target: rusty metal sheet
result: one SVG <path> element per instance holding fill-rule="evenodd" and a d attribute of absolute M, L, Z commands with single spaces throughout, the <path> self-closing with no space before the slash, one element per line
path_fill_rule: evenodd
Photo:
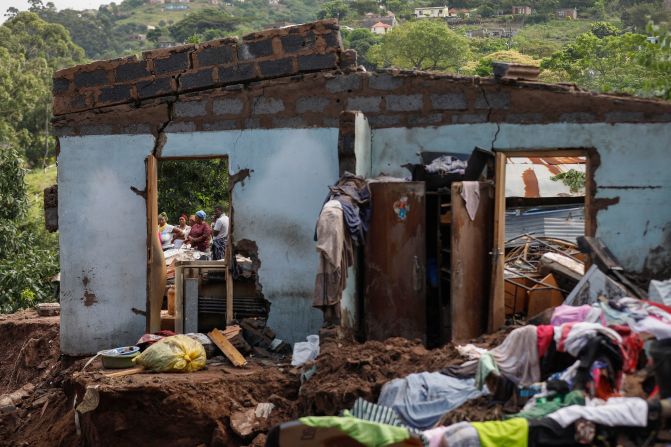
<path fill-rule="evenodd" d="M 425 187 L 423 182 L 378 182 L 370 185 L 372 199 L 372 213 L 366 249 L 364 308 L 366 338 L 381 340 L 395 336 L 420 339 L 425 343 L 426 335 L 425 260 L 426 256 L 425 235 Z"/>
<path fill-rule="evenodd" d="M 494 187 L 489 183 L 479 181 L 480 195 L 479 203 L 475 219 L 471 220 L 467 213 L 465 201 L 461 196 L 462 182 L 452 184 L 452 247 L 451 256 L 452 270 L 451 293 L 452 340 L 465 340 L 477 337 L 486 331 L 488 319 L 490 294 L 491 262 L 490 254 L 492 243 L 494 216 Z"/>

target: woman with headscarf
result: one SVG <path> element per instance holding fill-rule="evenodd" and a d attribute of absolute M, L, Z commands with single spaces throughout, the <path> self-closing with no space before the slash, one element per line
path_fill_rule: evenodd
<path fill-rule="evenodd" d="M 211 231 L 210 225 L 203 221 L 208 217 L 203 210 L 196 211 L 195 217 L 196 223 L 192 225 L 186 242 L 191 244 L 191 246 L 201 251 L 207 251 L 208 248 Z"/>
<path fill-rule="evenodd" d="M 187 216 L 183 213 L 179 218 L 179 225 L 174 229 L 175 231 L 173 237 L 173 241 L 175 248 L 179 249 L 184 243 L 188 236 L 192 226 L 187 225 Z"/>

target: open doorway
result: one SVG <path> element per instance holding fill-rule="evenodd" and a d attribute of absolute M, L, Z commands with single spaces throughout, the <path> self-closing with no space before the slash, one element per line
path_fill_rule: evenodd
<path fill-rule="evenodd" d="M 234 209 L 232 203 L 232 182 L 229 174 L 227 157 L 188 159 L 160 159 L 150 156 L 147 160 L 147 233 L 148 248 L 147 291 L 147 331 L 153 333 L 162 329 L 172 330 L 178 333 L 207 332 L 215 328 L 222 328 L 235 319 L 250 317 L 268 317 L 268 304 L 261 293 L 256 272 L 260 264 L 255 248 L 243 243 L 235 250 L 234 231 Z"/>
<path fill-rule="evenodd" d="M 505 320 L 518 317 L 532 317 L 547 309 L 561 304 L 585 272 L 586 257 L 578 250 L 576 240 L 579 236 L 592 235 L 593 227 L 589 212 L 592 173 L 589 150 L 545 150 L 524 152 L 498 152 L 496 162 L 496 187 L 492 319 L 492 329 L 501 325 Z"/>

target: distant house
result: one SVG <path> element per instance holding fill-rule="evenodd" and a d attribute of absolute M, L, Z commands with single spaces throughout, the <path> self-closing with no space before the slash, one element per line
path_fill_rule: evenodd
<path fill-rule="evenodd" d="M 563 9 L 557 9 L 556 12 L 556 17 L 562 19 L 577 19 L 578 17 L 577 9 L 575 8 L 565 8 Z"/>
<path fill-rule="evenodd" d="M 135 41 L 145 41 L 146 39 L 146 34 L 141 34 L 137 33 L 139 34 L 132 34 L 128 36 L 128 40 Z"/>
<path fill-rule="evenodd" d="M 177 45 L 177 42 L 173 41 L 160 41 L 157 46 L 159 47 L 157 48 L 166 48 L 173 47 Z"/>
<path fill-rule="evenodd" d="M 148 3 L 151 4 L 164 4 L 165 2 L 165 0 L 148 0 Z"/>
<path fill-rule="evenodd" d="M 372 30 L 372 27 L 378 23 L 382 23 L 389 26 L 393 28 L 398 25 L 396 18 L 393 12 L 388 12 L 385 16 L 369 13 L 365 14 L 365 18 L 360 22 L 360 28 L 367 28 Z"/>
<path fill-rule="evenodd" d="M 147 31 L 151 31 L 156 29 L 156 26 L 151 25 L 147 25 L 147 27 L 146 25 Z"/>
<path fill-rule="evenodd" d="M 449 17 L 449 8 L 446 6 L 440 6 L 438 7 L 423 7 L 414 9 L 414 13 L 415 17 L 419 19 L 424 18 L 444 18 Z"/>
<path fill-rule="evenodd" d="M 190 6 L 183 4 L 165 4 L 163 9 L 167 11 L 175 11 L 188 10 Z"/>
<path fill-rule="evenodd" d="M 219 0 L 208 0 L 208 3 L 211 5 L 219 5 Z"/>
<path fill-rule="evenodd" d="M 280 4 L 280 0 L 268 0 L 268 4 L 271 6 L 276 6 Z"/>
<path fill-rule="evenodd" d="M 390 25 L 380 22 L 375 23 L 370 29 L 372 33 L 377 34 L 385 34 L 390 31 L 393 27 Z"/>
<path fill-rule="evenodd" d="M 512 6 L 512 15 L 531 15 L 532 11 L 531 7 L 529 6 Z"/>
<path fill-rule="evenodd" d="M 467 18 L 470 17 L 470 10 L 466 8 L 449 8 L 449 17 L 457 17 L 462 16 Z"/>

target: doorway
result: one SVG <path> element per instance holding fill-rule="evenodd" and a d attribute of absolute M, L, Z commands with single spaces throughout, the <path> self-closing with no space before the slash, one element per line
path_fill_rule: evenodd
<path fill-rule="evenodd" d="M 496 186 L 492 275 L 492 297 L 490 309 L 490 331 L 498 329 L 509 319 L 521 314 L 527 317 L 532 317 L 545 309 L 561 304 L 583 272 L 587 258 L 577 249 L 576 240 L 579 236 L 594 234 L 594 224 L 589 210 L 593 192 L 592 149 L 553 150 L 501 151 L 496 154 L 495 178 Z"/>

